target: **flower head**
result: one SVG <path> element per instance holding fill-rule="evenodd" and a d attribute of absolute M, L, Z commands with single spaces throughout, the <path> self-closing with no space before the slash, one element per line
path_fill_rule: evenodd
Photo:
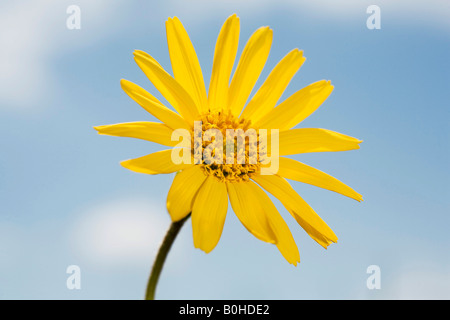
<path fill-rule="evenodd" d="M 207 253 L 214 249 L 220 239 L 226 216 L 229 200 L 234 212 L 245 227 L 257 238 L 276 245 L 288 262 L 296 265 L 300 260 L 299 252 L 289 229 L 266 192 L 276 197 L 310 236 L 325 248 L 338 239 L 333 231 L 293 189 L 286 179 L 294 180 L 331 190 L 361 202 L 362 196 L 340 181 L 321 171 L 285 156 L 303 153 L 359 149 L 360 140 L 330 130 L 314 128 L 293 128 L 310 115 L 327 99 L 334 88 L 329 81 L 321 80 L 299 90 L 283 101 L 279 101 L 288 84 L 304 62 L 303 52 L 297 49 L 292 50 L 275 66 L 257 92 L 249 99 L 251 93 L 267 60 L 272 42 L 272 30 L 268 27 L 262 27 L 255 31 L 245 45 L 235 71 L 231 76 L 238 48 L 239 32 L 239 18 L 234 14 L 225 21 L 217 40 L 210 83 L 207 94 L 200 65 L 193 46 L 186 31 L 178 18 L 169 18 L 166 23 L 168 46 L 173 72 L 173 77 L 150 55 L 137 49 L 134 53 L 134 60 L 175 111 L 166 107 L 151 94 L 132 82 L 121 80 L 122 88 L 130 97 L 161 122 L 134 122 L 94 127 L 101 134 L 136 138 L 155 142 L 172 148 L 121 162 L 124 167 L 136 172 L 149 174 L 176 173 L 168 194 L 167 207 L 173 221 L 181 220 L 191 213 L 194 245 Z"/>

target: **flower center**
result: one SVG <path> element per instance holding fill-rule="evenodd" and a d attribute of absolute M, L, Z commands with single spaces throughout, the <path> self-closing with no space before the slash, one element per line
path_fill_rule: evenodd
<path fill-rule="evenodd" d="M 249 181 L 251 175 L 256 173 L 260 170 L 259 143 L 259 135 L 256 131 L 250 127 L 251 123 L 249 120 L 235 118 L 230 112 L 216 112 L 202 115 L 200 119 L 194 127 L 193 144 L 194 148 L 192 151 L 197 165 L 198 163 L 206 175 L 212 175 L 222 182 L 236 182 Z"/>

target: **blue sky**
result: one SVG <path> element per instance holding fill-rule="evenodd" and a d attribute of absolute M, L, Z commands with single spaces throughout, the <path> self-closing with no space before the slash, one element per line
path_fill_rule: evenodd
<path fill-rule="evenodd" d="M 133 61 L 132 50 L 140 49 L 148 52 L 170 71 L 164 22 L 168 17 L 179 16 L 196 47 L 206 84 L 209 80 L 216 38 L 222 24 L 229 15 L 236 13 L 241 21 L 240 53 L 248 38 L 258 27 L 268 25 L 274 30 L 273 46 L 260 80 L 265 78 L 278 61 L 293 48 L 303 49 L 307 60 L 286 90 L 284 97 L 317 80 L 330 79 L 335 88 L 328 100 L 299 127 L 320 127 L 344 133 L 364 140 L 359 150 L 336 153 L 304 154 L 295 158 L 335 176 L 361 193 L 365 201 L 360 203 L 331 192 L 296 182 L 291 184 L 337 234 L 339 241 L 325 250 L 310 238 L 279 203 L 275 202 L 288 224 L 300 250 L 301 262 L 296 268 L 288 264 L 274 247 L 258 240 L 247 232 L 230 209 L 221 240 L 211 254 L 193 248 L 191 223 L 184 226 L 168 258 L 159 283 L 157 298 L 166 299 L 450 299 L 449 180 L 449 91 L 450 7 L 448 1 L 434 0 L 423 4 L 418 1 L 314 1 L 236 1 L 162 1 L 147 5 L 137 1 L 54 1 L 4 1 L 0 6 L 0 137 L 0 299 L 141 299 L 156 250 L 170 222 L 164 205 L 173 175 L 150 176 L 134 173 L 121 167 L 119 161 L 161 150 L 158 145 L 143 141 L 97 135 L 92 126 L 122 122 L 155 120 L 120 90 L 119 80 L 124 78 L 140 85 L 162 100 L 160 95 Z M 81 10 L 81 30 L 70 30 L 66 28 L 67 6 L 77 4 Z M 381 8 L 381 30 L 368 30 L 366 7 L 375 3 Z M 68 265 L 79 265 L 81 272 L 81 290 L 69 290 L 66 286 Z M 379 265 L 381 272 L 381 289 L 369 290 L 366 285 L 369 265 Z"/>

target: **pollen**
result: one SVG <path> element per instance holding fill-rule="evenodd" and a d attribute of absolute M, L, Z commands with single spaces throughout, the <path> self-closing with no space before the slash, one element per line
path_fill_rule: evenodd
<path fill-rule="evenodd" d="M 259 135 L 255 129 L 251 128 L 251 121 L 234 117 L 230 112 L 211 112 L 201 116 L 200 120 L 194 125 L 193 144 L 192 152 L 197 165 L 199 164 L 204 173 L 209 176 L 212 175 L 222 182 L 244 182 L 249 181 L 252 175 L 260 172 L 260 153 L 262 146 L 259 142 Z"/>

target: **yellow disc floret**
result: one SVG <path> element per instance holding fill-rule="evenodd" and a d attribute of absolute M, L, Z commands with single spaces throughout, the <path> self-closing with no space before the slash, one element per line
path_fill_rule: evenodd
<path fill-rule="evenodd" d="M 230 112 L 216 112 L 202 115 L 197 125 L 197 131 L 194 127 L 193 142 L 193 155 L 205 174 L 215 176 L 219 181 L 226 182 L 234 182 L 249 181 L 252 174 L 257 173 L 260 168 L 260 164 L 258 152 L 259 144 L 259 136 L 255 129 L 250 127 L 251 123 L 249 120 L 235 118 Z M 200 120 L 201 122 L 201 132 L 200 129 Z"/>

